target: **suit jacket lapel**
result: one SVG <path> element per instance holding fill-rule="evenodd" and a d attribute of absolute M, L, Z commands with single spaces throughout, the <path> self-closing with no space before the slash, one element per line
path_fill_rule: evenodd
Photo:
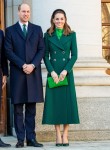
<path fill-rule="evenodd" d="M 15 24 L 15 26 L 16 30 L 21 37 L 25 40 L 25 37 L 21 28 L 18 22 Z"/>
<path fill-rule="evenodd" d="M 21 28 L 18 22 L 15 24 L 15 26 L 16 30 L 21 37 L 25 40 L 29 39 L 29 38 L 31 35 L 33 31 L 33 28 L 31 23 L 28 24 L 28 27 L 27 36 L 25 37 Z"/>
<path fill-rule="evenodd" d="M 31 23 L 29 22 L 28 26 L 27 37 L 27 41 L 29 39 L 34 30 L 34 29 Z"/>

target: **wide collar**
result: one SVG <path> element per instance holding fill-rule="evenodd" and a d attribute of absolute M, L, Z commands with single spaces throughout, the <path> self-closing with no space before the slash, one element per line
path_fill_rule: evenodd
<path fill-rule="evenodd" d="M 65 43 L 67 43 L 71 38 L 71 36 L 69 35 L 65 36 L 64 33 L 61 38 L 59 39 L 61 40 L 58 39 L 56 34 L 54 31 L 54 34 L 53 32 L 51 36 L 49 36 L 49 41 L 53 43 L 55 45 L 62 50 L 65 50 Z"/>
<path fill-rule="evenodd" d="M 34 29 L 31 23 L 29 21 L 28 25 L 28 29 L 27 36 L 25 37 L 20 26 L 18 22 L 15 24 L 15 26 L 16 30 L 21 37 L 25 40 L 29 39 L 29 38 L 33 32 Z"/>

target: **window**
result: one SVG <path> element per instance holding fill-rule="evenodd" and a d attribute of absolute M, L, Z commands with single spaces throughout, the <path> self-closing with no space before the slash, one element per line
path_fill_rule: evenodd
<path fill-rule="evenodd" d="M 107 61 L 108 62 L 110 63 L 110 0 L 103 0 L 101 4 L 102 10 L 102 52 L 103 56 Z"/>

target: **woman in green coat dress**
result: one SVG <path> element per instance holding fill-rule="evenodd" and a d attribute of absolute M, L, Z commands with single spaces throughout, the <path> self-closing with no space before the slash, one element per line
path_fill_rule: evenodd
<path fill-rule="evenodd" d="M 77 48 L 76 37 L 76 33 L 71 31 L 71 29 L 67 23 L 67 19 L 64 10 L 60 9 L 56 9 L 53 13 L 51 17 L 51 26 L 47 31 L 45 34 L 44 38 L 46 47 L 46 50 L 44 60 L 48 73 L 48 74 L 47 78 L 51 76 L 56 84 L 61 81 L 63 81 L 66 76 L 69 84 L 67 85 L 53 88 L 49 88 L 48 81 L 47 82 L 46 87 L 45 102 L 44 107 L 43 118 L 42 123 L 45 124 L 55 125 L 56 135 L 56 146 L 69 146 L 68 138 L 68 134 L 69 124 L 77 124 L 79 123 L 79 119 L 77 103 L 75 87 L 73 73 L 73 67 L 77 59 Z M 60 127 L 61 124 L 63 124 L 63 133 L 61 136 Z"/>

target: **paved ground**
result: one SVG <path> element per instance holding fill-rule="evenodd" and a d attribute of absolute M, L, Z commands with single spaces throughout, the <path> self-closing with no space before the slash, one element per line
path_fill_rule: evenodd
<path fill-rule="evenodd" d="M 72 141 L 74 142 L 70 142 L 70 146 L 68 147 L 63 147 L 63 146 L 59 148 L 60 147 L 56 147 L 54 143 L 50 142 L 46 142 L 42 144 L 44 144 L 44 146 L 45 147 L 41 148 L 27 147 L 26 144 L 24 148 L 18 148 L 21 150 L 110 150 L 110 141 L 94 141 L 86 142 L 80 141 L 82 142 Z M 14 150 L 18 149 L 16 147 L 15 149 L 16 139 L 15 137 L 10 137 L 10 136 L 8 137 L 2 137 L 2 139 L 3 141 L 11 144 L 12 146 L 9 148 L 0 148 L 0 150 L 6 150 L 6 149 L 10 150 Z"/>

